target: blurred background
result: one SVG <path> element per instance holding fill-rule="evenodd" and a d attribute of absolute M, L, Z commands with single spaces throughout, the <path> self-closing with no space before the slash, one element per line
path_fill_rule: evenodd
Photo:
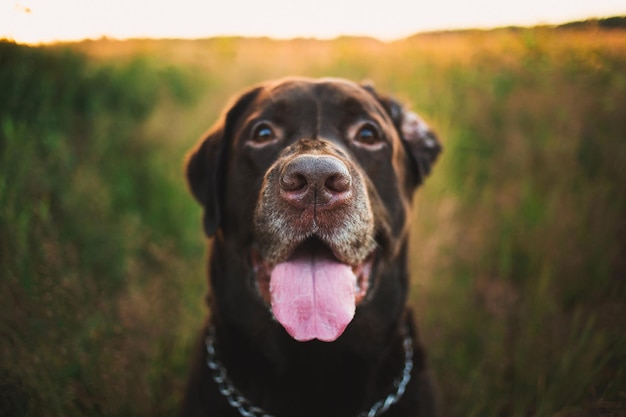
<path fill-rule="evenodd" d="M 221 30 L 217 22 L 239 19 L 217 13 L 206 16 L 219 32 L 155 33 L 144 27 L 140 8 L 109 14 L 135 23 L 138 32 L 115 32 L 73 14 L 67 22 L 45 8 L 45 2 L 17 3 L 1 4 L 0 40 L 0 416 L 168 416 L 175 415 L 184 385 L 193 343 L 206 315 L 205 240 L 200 227 L 201 210 L 188 192 L 183 177 L 183 157 L 218 116 L 229 99 L 252 83 L 288 75 L 331 76 L 370 81 L 418 111 L 437 131 L 446 147 L 432 174 L 416 195 L 411 242 L 412 302 L 442 399 L 444 416 L 486 416 L 625 417 L 626 402 L 626 17 L 583 19 L 558 26 L 549 15 L 516 23 L 537 25 L 486 30 L 486 26 L 516 24 L 510 20 L 464 22 L 465 8 L 451 14 L 457 21 L 438 22 L 423 5 L 413 26 L 404 26 L 405 18 L 385 33 L 370 14 L 368 24 L 315 32 L 304 25 L 277 34 L 269 31 L 277 21 L 262 13 L 244 13 L 261 25 L 247 34 L 240 26 Z M 95 30 L 71 33 L 72 21 Z M 397 16 L 407 14 L 392 1 Z M 367 15 L 349 14 L 359 22 Z M 91 11 L 106 20 L 105 11 Z"/>

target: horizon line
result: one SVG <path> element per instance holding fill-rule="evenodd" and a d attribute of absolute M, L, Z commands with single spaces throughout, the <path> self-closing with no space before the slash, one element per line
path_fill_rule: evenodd
<path fill-rule="evenodd" d="M 486 32 L 504 30 L 542 29 L 566 29 L 591 28 L 595 27 L 602 30 L 626 30 L 626 15 L 596 16 L 585 18 L 581 20 L 570 20 L 557 23 L 540 23 L 528 25 L 520 24 L 485 26 L 430 29 L 415 32 L 402 36 L 386 39 L 380 36 L 364 34 L 338 34 L 330 36 L 308 35 L 284 36 L 244 34 L 219 34 L 203 36 L 130 36 L 126 37 L 104 34 L 94 37 L 89 36 L 83 37 L 57 39 L 31 42 L 18 40 L 6 36 L 0 37 L 0 41 L 7 41 L 30 46 L 46 46 L 86 42 L 93 42 L 107 40 L 120 42 L 138 40 L 186 40 L 191 41 L 229 38 L 248 39 L 259 39 L 277 41 L 311 40 L 316 41 L 333 41 L 346 38 L 353 39 L 367 39 L 383 43 L 391 43 L 398 42 L 422 35 L 433 35 L 460 32 Z"/>

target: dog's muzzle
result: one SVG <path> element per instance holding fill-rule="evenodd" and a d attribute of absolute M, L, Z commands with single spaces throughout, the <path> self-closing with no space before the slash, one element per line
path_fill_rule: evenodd
<path fill-rule="evenodd" d="M 288 148 L 267 173 L 255 214 L 255 230 L 256 246 L 253 250 L 252 259 L 258 285 L 262 296 L 268 302 L 275 317 L 293 338 L 300 341 L 316 339 L 327 341 L 337 340 L 354 316 L 356 305 L 364 299 L 367 293 L 374 260 L 374 221 L 363 175 L 349 160 L 331 152 L 297 152 L 297 148 Z"/>

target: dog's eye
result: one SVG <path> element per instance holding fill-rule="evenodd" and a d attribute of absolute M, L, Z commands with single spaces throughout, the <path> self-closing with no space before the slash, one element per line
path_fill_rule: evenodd
<path fill-rule="evenodd" d="M 373 146 L 377 145 L 381 143 L 381 137 L 379 131 L 373 124 L 369 123 L 365 123 L 358 129 L 355 135 L 354 140 L 360 144 L 368 146 Z"/>
<path fill-rule="evenodd" d="M 262 144 L 267 143 L 273 141 L 277 137 L 275 133 L 273 128 L 267 123 L 262 122 L 255 127 L 252 134 L 252 141 L 258 144 Z"/>

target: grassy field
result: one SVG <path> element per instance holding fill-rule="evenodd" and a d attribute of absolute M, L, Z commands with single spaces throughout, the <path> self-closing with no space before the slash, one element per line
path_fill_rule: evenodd
<path fill-rule="evenodd" d="M 538 28 L 425 34 L 388 44 L 365 38 L 343 38 L 332 41 L 225 38 L 191 41 L 177 40 L 95 41 L 35 48 L 0 42 L 0 416 L 162 416 L 174 414 L 184 382 L 191 344 L 205 316 L 204 239 L 200 230 L 200 210 L 188 194 L 182 176 L 183 155 L 213 122 L 229 98 L 253 82 L 289 75 L 336 76 L 369 81 L 415 107 L 435 127 L 444 141 L 445 153 L 416 199 L 411 246 L 412 300 L 439 387 L 445 417 L 489 416 L 624 417 L 626 408 L 626 31 L 584 27 L 571 29 Z"/>

